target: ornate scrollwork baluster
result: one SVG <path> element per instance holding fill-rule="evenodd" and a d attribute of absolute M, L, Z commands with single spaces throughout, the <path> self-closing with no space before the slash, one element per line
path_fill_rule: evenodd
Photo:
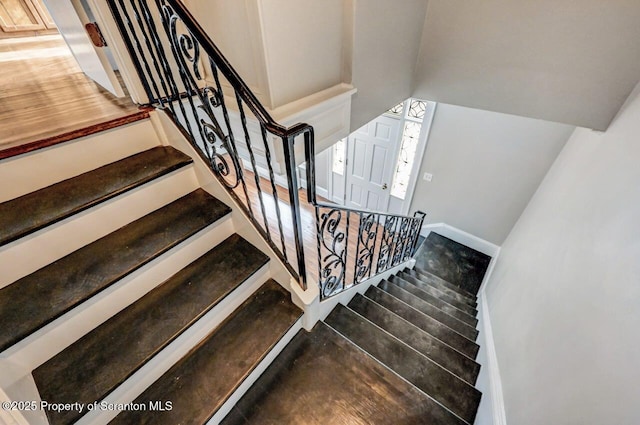
<path fill-rule="evenodd" d="M 341 224 L 343 217 L 343 211 L 336 209 L 332 209 L 329 211 L 321 214 L 317 223 L 317 227 L 319 247 L 319 268 L 320 272 L 319 279 L 320 290 L 322 299 L 328 297 L 344 289 L 345 282 L 346 262 L 347 241 L 346 232 L 342 230 Z"/>
<path fill-rule="evenodd" d="M 395 266 L 399 264 L 403 261 L 405 248 L 408 242 L 408 238 L 411 218 L 406 217 L 400 219 L 399 226 L 394 236 L 394 249 L 391 266 Z"/>
<path fill-rule="evenodd" d="M 371 214 L 359 213 L 360 220 L 357 246 L 356 251 L 356 260 L 354 278 L 355 282 L 360 282 L 369 276 L 370 276 L 373 259 L 373 255 L 375 247 L 375 243 L 377 231 L 376 220 L 376 215 L 372 213 Z"/>
<path fill-rule="evenodd" d="M 385 216 L 385 221 L 383 226 L 383 230 L 377 264 L 376 273 L 380 273 L 388 268 L 391 263 L 394 243 L 394 230 L 398 217 L 394 216 Z"/>
<path fill-rule="evenodd" d="M 180 31 L 180 19 L 175 13 L 170 5 L 164 4 L 163 9 L 168 26 L 170 43 L 175 56 L 182 82 L 188 94 L 187 100 L 191 107 L 191 113 L 198 126 L 203 137 L 204 144 L 202 148 L 208 158 L 213 170 L 221 177 L 221 181 L 230 189 L 236 188 L 242 179 L 242 170 L 235 147 L 235 142 L 228 119 L 225 102 L 217 76 L 217 70 L 215 65 L 210 59 L 210 63 L 215 81 L 216 87 L 207 84 L 202 74 L 201 51 L 199 43 L 188 29 Z M 215 111 L 220 109 L 226 124 L 226 132 L 220 123 Z M 194 95 L 199 102 L 197 106 L 193 99 Z"/>

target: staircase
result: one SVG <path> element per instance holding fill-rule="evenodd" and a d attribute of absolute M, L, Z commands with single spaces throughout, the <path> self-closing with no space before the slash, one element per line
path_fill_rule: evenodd
<path fill-rule="evenodd" d="M 36 400 L 40 409 L 0 415 L 6 423 L 57 424 L 296 423 L 332 423 L 335 418 L 357 418 L 365 423 L 473 424 L 481 395 L 474 387 L 479 371 L 475 296 L 423 270 L 403 269 L 336 308 L 310 332 L 302 330 L 302 311 L 292 303 L 285 269 L 256 233 L 214 180 L 204 177 L 206 167 L 186 143 L 167 144 L 156 124 L 148 120 L 0 162 L 0 175 L 14 184 L 5 187 L 0 206 L 0 315 L 1 387 L 5 400 Z M 89 149 L 104 150 L 104 163 L 89 166 L 78 160 Z M 42 164 L 42 171 L 30 180 L 16 171 Z"/>
<path fill-rule="evenodd" d="M 0 411 L 0 424 L 81 424 L 354 423 L 473 424 L 481 395 L 473 386 L 479 374 L 475 296 L 423 270 L 400 269 L 408 263 L 425 215 L 404 216 L 344 208 L 319 202 L 315 195 L 314 128 L 304 122 L 287 127 L 275 122 L 180 1 L 110 2 L 131 57 L 144 81 L 158 79 L 146 87 L 150 105 L 158 109 L 141 121 L 0 162 L 0 197 L 0 401 L 16 402 L 14 407 Z M 298 188 L 296 152 L 304 151 L 307 168 L 308 200 L 315 210 L 319 282 L 309 282 L 298 190 L 287 190 L 289 204 L 281 211 L 273 165 L 277 162 L 289 188 Z M 218 71 L 234 89 L 236 105 L 228 109 L 227 99 Z M 209 58 L 208 81 L 193 63 L 199 63 L 201 50 Z M 164 33 L 161 39 L 151 14 L 161 12 Z M 147 43 L 142 49 L 135 29 L 129 16 L 134 16 Z M 263 175 L 273 194 L 273 204 L 264 201 Z M 317 319 L 337 304 L 331 313 L 308 332 Z M 269 222 L 267 211 L 273 205 L 276 219 Z M 356 228 L 349 242 L 350 217 Z"/>
<path fill-rule="evenodd" d="M 346 306 L 339 304 L 323 322 L 319 322 L 310 333 L 300 332 L 235 407 L 223 423 L 227 425 L 236 424 L 294 423 L 315 424 L 340 423 L 397 424 L 473 424 L 482 394 L 474 387 L 481 366 L 474 361 L 480 347 L 474 342 L 478 333 L 475 328 L 476 297 L 426 271 L 406 269 L 355 296 Z"/>
<path fill-rule="evenodd" d="M 251 234 L 239 213 L 210 193 L 216 190 L 198 171 L 198 156 L 162 143 L 151 121 L 145 121 L 0 162 L 0 173 L 9 184 L 3 191 L 0 206 L 0 267 L 3 271 L 0 292 L 0 387 L 12 401 L 35 400 L 41 409 L 3 412 L 0 423 L 58 424 L 81 423 L 164 423 L 205 422 L 217 414 L 220 420 L 242 393 L 236 392 L 241 385 L 248 387 L 257 374 L 301 328 L 302 311 L 291 302 L 291 293 L 274 279 L 282 280 L 282 266 L 274 264 L 269 255 L 238 233 Z M 87 170 L 81 158 L 92 149 L 108 150 L 103 163 Z M 144 405 L 144 417 L 132 419 L 133 412 L 120 414 L 117 404 Z M 37 175 L 34 179 L 20 174 L 26 167 Z M 33 169 L 37 163 L 46 164 L 42 170 Z"/>

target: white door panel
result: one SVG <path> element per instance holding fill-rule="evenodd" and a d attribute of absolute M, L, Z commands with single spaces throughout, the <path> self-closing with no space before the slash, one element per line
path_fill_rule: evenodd
<path fill-rule="evenodd" d="M 380 140 L 389 141 L 391 136 L 391 127 L 388 125 L 384 123 L 376 122 L 375 125 L 375 135 L 374 137 Z"/>
<path fill-rule="evenodd" d="M 98 84 L 116 96 L 121 97 L 126 96 L 110 63 L 104 48 L 94 46 L 85 30 L 84 26 L 89 20 L 80 2 L 76 0 L 43 0 L 55 23 L 83 72 Z"/>
<path fill-rule="evenodd" d="M 381 116 L 374 121 L 357 130 L 348 140 L 348 149 L 346 205 L 350 207 L 386 211 L 389 201 L 389 192 L 396 156 L 396 145 L 398 141 L 399 129 L 399 120 L 391 117 Z"/>

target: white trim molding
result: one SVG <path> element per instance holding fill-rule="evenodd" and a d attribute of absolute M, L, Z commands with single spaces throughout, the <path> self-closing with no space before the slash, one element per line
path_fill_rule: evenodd
<path fill-rule="evenodd" d="M 434 224 L 423 225 L 420 234 L 425 237 L 432 231 L 475 250 L 490 256 L 493 258 L 497 256 L 500 250 L 500 247 L 492 243 L 459 229 L 444 223 L 432 223 Z"/>
<path fill-rule="evenodd" d="M 500 247 L 476 236 L 444 223 L 435 223 L 422 226 L 421 235 L 427 237 L 432 230 L 443 236 L 490 256 L 491 260 L 488 267 L 479 290 L 479 304 L 478 309 L 480 313 L 479 320 L 480 337 L 485 341 L 480 344 L 481 352 L 478 358 L 485 357 L 487 362 L 482 362 L 482 366 L 486 371 L 486 387 L 489 394 L 487 394 L 490 404 L 491 417 L 493 425 L 507 425 L 502 386 L 496 350 L 489 313 L 485 288 L 491 277 L 500 253 Z M 480 376 L 478 384 L 482 378 Z"/>
<path fill-rule="evenodd" d="M 482 365 L 487 367 L 489 394 L 491 402 L 491 408 L 493 425 L 507 425 L 502 385 L 492 328 L 486 296 L 486 293 L 483 289 L 480 293 L 481 315 L 481 320 L 482 324 L 481 333 L 483 333 L 484 343 L 484 349 L 486 353 L 487 365 Z"/>

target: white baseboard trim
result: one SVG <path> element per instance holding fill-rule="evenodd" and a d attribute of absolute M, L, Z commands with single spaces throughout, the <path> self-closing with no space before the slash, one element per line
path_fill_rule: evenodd
<path fill-rule="evenodd" d="M 484 291 L 487 285 L 490 280 L 494 270 L 497 261 L 499 257 L 500 252 L 500 248 L 499 247 L 493 256 L 492 254 L 492 257 L 486 272 L 481 283 L 478 293 L 484 293 Z"/>
<path fill-rule="evenodd" d="M 328 189 L 318 186 L 316 187 L 317 195 L 325 199 L 330 199 Z M 304 187 L 306 187 L 306 182 L 305 180 L 303 188 Z"/>
<path fill-rule="evenodd" d="M 494 257 L 498 254 L 500 247 L 492 243 L 459 229 L 444 223 L 432 223 L 434 224 L 423 225 L 420 234 L 426 238 L 431 231 L 434 231 L 442 236 L 446 237 L 484 254 Z"/>
<path fill-rule="evenodd" d="M 481 331 L 484 335 L 485 347 L 487 358 L 487 364 L 489 383 L 489 387 L 493 420 L 493 425 L 507 425 L 502 385 L 492 328 L 485 290 L 480 291 L 480 301 L 482 305 L 481 312 L 481 321 L 483 325 Z"/>

